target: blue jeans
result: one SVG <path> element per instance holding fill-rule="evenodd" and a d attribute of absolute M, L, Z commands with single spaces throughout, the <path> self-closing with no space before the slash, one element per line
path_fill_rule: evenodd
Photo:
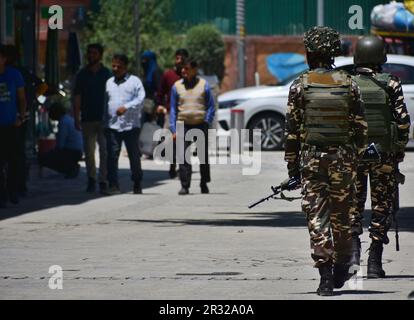
<path fill-rule="evenodd" d="M 107 143 L 108 163 L 108 172 L 107 177 L 110 187 L 119 187 L 118 176 L 118 163 L 123 141 L 126 147 L 130 163 L 131 174 L 131 179 L 136 183 L 140 183 L 142 179 L 143 175 L 141 167 L 141 156 L 139 148 L 139 142 L 140 128 L 135 128 L 131 130 L 122 132 L 106 128 L 105 133 Z"/>

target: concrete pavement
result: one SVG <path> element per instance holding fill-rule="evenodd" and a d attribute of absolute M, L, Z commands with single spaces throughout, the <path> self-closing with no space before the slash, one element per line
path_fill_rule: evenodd
<path fill-rule="evenodd" d="M 148 160 L 142 161 L 145 172 L 144 195 L 131 195 L 132 184 L 129 180 L 128 160 L 124 156 L 120 161 L 123 195 L 110 197 L 91 196 L 84 193 L 85 174 L 75 180 L 68 181 L 49 171 L 43 179 L 34 178 L 30 183 L 30 195 L 18 206 L 0 211 L 0 299 L 290 299 L 320 299 L 314 292 L 318 285 L 318 271 L 312 267 L 305 217 L 300 211 L 300 202 L 271 201 L 252 210 L 246 209 L 250 203 L 268 194 L 270 185 L 274 185 L 287 178 L 282 152 L 262 153 L 262 170 L 259 176 L 243 176 L 240 165 L 217 165 L 212 167 L 211 195 L 200 195 L 198 173 L 193 174 L 192 194 L 185 197 L 178 197 L 179 181 L 168 179 L 168 165 L 159 166 Z M 364 278 L 350 287 L 347 283 L 332 299 L 405 299 L 414 288 L 414 199 L 412 192 L 414 185 L 414 153 L 407 153 L 407 160 L 400 168 L 407 176 L 406 185 L 401 188 L 400 236 L 401 252 L 395 252 L 394 232 L 390 233 L 391 243 L 386 247 L 384 255 L 387 278 L 380 280 L 368 280 Z M 49 290 L 49 268 L 54 264 L 63 268 L 63 290 Z M 366 268 L 368 237 L 365 231 L 363 238 L 363 273 Z"/>

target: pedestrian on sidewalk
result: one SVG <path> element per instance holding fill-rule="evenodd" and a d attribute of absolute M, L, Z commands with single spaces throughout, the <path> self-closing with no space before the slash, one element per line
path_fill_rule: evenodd
<path fill-rule="evenodd" d="M 19 141 L 18 137 L 19 129 L 22 125 L 24 121 L 24 116 L 26 112 L 26 99 L 24 87 L 24 81 L 20 72 L 16 69 L 7 65 L 7 58 L 8 54 L 6 46 L 0 45 L 0 208 L 6 207 L 8 201 L 14 204 L 18 204 L 18 169 Z"/>
<path fill-rule="evenodd" d="M 191 145 L 193 141 L 186 141 L 185 136 L 189 131 L 195 129 L 201 131 L 204 138 L 204 150 L 196 150 L 200 161 L 200 168 L 201 180 L 200 184 L 201 192 L 205 194 L 210 193 L 207 184 L 211 181 L 210 174 L 210 168 L 208 156 L 208 130 L 214 118 L 215 110 L 214 99 L 207 81 L 198 76 L 198 65 L 196 61 L 190 58 L 183 63 L 182 76 L 183 79 L 177 81 L 172 88 L 170 111 L 170 128 L 175 139 L 177 139 L 177 122 L 184 124 L 184 136 L 178 138 L 183 139 L 184 145 L 183 151 L 177 147 L 177 153 L 179 158 L 181 158 L 179 165 L 179 173 L 182 187 L 178 195 L 188 195 L 191 182 L 192 168 L 190 159 L 186 159 L 187 150 Z M 176 141 L 177 144 L 182 141 Z M 204 157 L 200 156 L 204 154 Z"/>
<path fill-rule="evenodd" d="M 145 91 L 141 80 L 137 77 L 128 73 L 128 67 L 129 61 L 128 57 L 123 54 L 115 54 L 112 60 L 112 71 L 114 76 L 107 81 L 106 88 L 107 101 L 105 114 L 106 120 L 106 126 L 105 133 L 107 141 L 108 161 L 108 174 L 109 188 L 106 195 L 112 195 L 120 193 L 118 178 L 118 162 L 123 141 L 127 150 L 132 174 L 131 178 L 134 183 L 133 190 L 134 194 L 141 194 L 142 190 L 141 183 L 143 175 L 141 165 L 141 156 L 139 148 L 139 139 L 141 124 L 142 105 L 145 97 Z"/>
<path fill-rule="evenodd" d="M 42 167 L 46 167 L 65 175 L 65 178 L 70 179 L 78 177 L 80 167 L 78 162 L 81 160 L 83 151 L 83 144 L 81 132 L 75 128 L 75 120 L 68 114 L 64 105 L 59 102 L 54 102 L 49 109 L 49 115 L 51 119 L 58 122 L 58 130 L 56 140 L 56 148 L 39 157 L 39 165 Z"/>
<path fill-rule="evenodd" d="M 99 186 L 101 194 L 105 192 L 107 185 L 107 158 L 106 141 L 104 131 L 104 124 L 103 120 L 105 105 L 105 96 L 106 82 L 111 76 L 111 71 L 102 64 L 102 60 L 104 49 L 102 45 L 98 44 L 90 44 L 87 49 L 87 55 L 88 65 L 81 69 L 76 77 L 74 91 L 74 110 L 75 124 L 77 129 L 82 131 L 85 150 L 85 159 L 88 179 L 86 191 L 92 193 L 96 191 L 96 172 L 95 151 L 97 142 L 99 146 Z"/>
<path fill-rule="evenodd" d="M 189 55 L 188 51 L 185 49 L 178 49 L 175 54 L 175 65 L 173 69 L 169 69 L 165 71 L 161 79 L 160 86 L 157 95 L 157 99 L 158 107 L 156 111 L 158 118 L 162 119 L 160 125 L 166 129 L 168 129 L 170 125 L 169 121 L 170 115 L 170 105 L 171 91 L 173 86 L 177 81 L 181 79 L 181 75 L 183 66 L 184 59 L 188 59 Z M 175 161 L 176 147 L 174 143 L 173 147 L 173 151 L 174 149 L 172 162 L 170 165 L 169 175 L 171 179 L 177 178 L 176 163 Z"/>
<path fill-rule="evenodd" d="M 12 45 L 6 45 L 7 55 L 7 64 L 20 72 L 23 78 L 25 86 L 26 103 L 27 103 L 26 113 L 23 118 L 24 119 L 21 126 L 17 128 L 18 150 L 18 164 L 17 175 L 18 173 L 17 184 L 18 192 L 19 196 L 25 196 L 27 192 L 27 182 L 30 169 L 30 162 L 34 157 L 35 154 L 34 139 L 35 109 L 37 106 L 37 94 L 43 84 L 42 80 L 40 79 L 26 68 L 19 64 L 19 53 L 17 47 Z"/>

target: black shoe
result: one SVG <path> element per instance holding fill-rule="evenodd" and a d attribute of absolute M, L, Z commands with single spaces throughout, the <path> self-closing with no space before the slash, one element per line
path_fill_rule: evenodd
<path fill-rule="evenodd" d="M 334 292 L 333 276 L 332 271 L 332 263 L 328 262 L 323 264 L 319 267 L 319 273 L 321 277 L 319 286 L 317 290 L 317 294 L 320 296 L 333 296 Z"/>
<path fill-rule="evenodd" d="M 118 186 L 112 186 L 110 187 L 106 190 L 105 195 L 111 196 L 113 195 L 117 195 L 121 194 L 120 190 Z"/>
<path fill-rule="evenodd" d="M 209 194 L 209 189 L 207 185 L 208 184 L 202 184 L 200 185 L 201 191 L 201 193 L 204 194 Z"/>
<path fill-rule="evenodd" d="M 334 287 L 337 288 L 341 288 L 344 286 L 345 282 L 351 278 L 352 274 L 349 274 L 349 271 L 350 265 L 340 264 L 334 264 L 333 271 Z"/>
<path fill-rule="evenodd" d="M 89 193 L 95 193 L 96 191 L 96 183 L 95 179 L 91 178 L 89 178 L 88 181 L 88 183 L 86 192 Z"/>
<path fill-rule="evenodd" d="M 350 265 L 356 265 L 360 266 L 361 247 L 361 243 L 358 235 L 353 235 L 352 238 L 352 250 L 350 262 Z"/>
<path fill-rule="evenodd" d="M 133 192 L 135 194 L 142 194 L 142 188 L 140 183 L 138 182 L 137 184 L 137 181 L 134 185 Z"/>
<path fill-rule="evenodd" d="M 175 179 L 177 176 L 177 172 L 175 166 L 176 165 L 172 166 L 171 166 L 169 171 L 169 175 L 171 179 Z"/>
<path fill-rule="evenodd" d="M 189 190 L 190 189 L 186 188 L 183 187 L 179 192 L 178 194 L 181 195 L 187 195 L 189 194 Z"/>
<path fill-rule="evenodd" d="M 105 195 L 107 190 L 107 184 L 103 182 L 99 183 L 99 190 L 100 194 Z"/>
<path fill-rule="evenodd" d="M 368 265 L 367 270 L 367 279 L 385 278 L 385 272 L 382 267 L 382 262 L 383 244 L 382 242 L 373 240 L 369 249 Z"/>

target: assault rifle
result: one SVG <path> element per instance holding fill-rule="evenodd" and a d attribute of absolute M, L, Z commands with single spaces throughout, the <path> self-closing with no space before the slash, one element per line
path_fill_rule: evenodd
<path fill-rule="evenodd" d="M 271 199 L 282 199 L 288 201 L 292 201 L 297 199 L 301 199 L 301 197 L 286 197 L 283 193 L 283 191 L 292 191 L 298 189 L 300 186 L 300 178 L 296 177 L 293 177 L 283 182 L 278 186 L 271 186 L 272 194 L 254 203 L 248 207 L 250 209 L 262 203 Z M 280 194 L 280 197 L 277 196 Z"/>
<path fill-rule="evenodd" d="M 402 174 L 399 169 L 398 165 L 400 164 L 396 163 L 395 168 L 395 175 L 396 185 L 395 187 L 393 200 L 392 211 L 393 218 L 395 225 L 396 251 L 399 251 L 399 227 L 397 217 L 397 213 L 400 208 L 399 203 L 399 184 L 403 185 L 405 182 L 405 175 Z"/>

